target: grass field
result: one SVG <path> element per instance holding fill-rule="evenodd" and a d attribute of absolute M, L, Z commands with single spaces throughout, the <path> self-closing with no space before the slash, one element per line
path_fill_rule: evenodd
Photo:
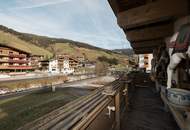
<path fill-rule="evenodd" d="M 34 120 L 64 105 L 69 102 L 74 100 L 84 95 L 90 94 L 90 90 L 75 88 L 64 88 L 55 92 L 54 93 L 49 90 L 50 91 L 43 91 L 23 96 L 13 97 L 15 98 L 1 99 L 0 102 L 0 130 L 13 130 L 18 128 L 29 122 Z"/>

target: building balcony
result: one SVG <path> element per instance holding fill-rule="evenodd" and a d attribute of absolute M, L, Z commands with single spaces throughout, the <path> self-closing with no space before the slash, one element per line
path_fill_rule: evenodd
<path fill-rule="evenodd" d="M 9 57 L 9 55 L 4 53 L 0 53 L 1 58 L 2 56 L 5 57 Z"/>
<path fill-rule="evenodd" d="M 26 55 L 22 54 L 10 54 L 7 56 L 11 57 L 16 58 L 26 58 Z"/>
<path fill-rule="evenodd" d="M 25 63 L 26 64 L 30 62 L 27 60 L 20 60 L 6 59 L 0 59 L 0 62 L 3 63 L 19 63 L 24 64 Z"/>
<path fill-rule="evenodd" d="M 15 58 L 26 58 L 26 55 L 24 54 L 12 54 L 0 53 L 0 56 L 10 57 Z"/>
<path fill-rule="evenodd" d="M 28 60 L 15 60 L 9 59 L 8 62 L 11 63 L 24 63 L 22 64 L 26 63 L 30 63 L 29 62 Z"/>
<path fill-rule="evenodd" d="M 0 69 L 2 69 L 7 70 L 5 69 L 10 70 L 10 69 L 13 70 L 18 70 L 16 69 L 21 70 L 28 70 L 35 69 L 31 66 L 18 66 L 10 65 L 6 66 L 0 65 Z"/>
<path fill-rule="evenodd" d="M 79 63 L 73 62 L 68 63 L 71 64 L 77 64 Z"/>
<path fill-rule="evenodd" d="M 8 59 L 0 59 L 0 63 L 8 63 Z"/>

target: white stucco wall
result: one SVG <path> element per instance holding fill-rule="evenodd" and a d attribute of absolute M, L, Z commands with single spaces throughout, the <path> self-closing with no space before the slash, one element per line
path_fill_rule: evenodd
<path fill-rule="evenodd" d="M 49 63 L 49 72 L 52 73 L 59 73 L 58 64 L 58 60 L 51 60 Z"/>

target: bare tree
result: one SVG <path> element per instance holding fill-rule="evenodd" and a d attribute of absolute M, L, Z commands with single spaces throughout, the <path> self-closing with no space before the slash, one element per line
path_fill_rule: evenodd
<path fill-rule="evenodd" d="M 108 64 L 104 62 L 99 62 L 99 60 L 96 64 L 95 71 L 97 76 L 98 74 L 98 76 L 105 75 L 107 73 L 108 69 Z"/>

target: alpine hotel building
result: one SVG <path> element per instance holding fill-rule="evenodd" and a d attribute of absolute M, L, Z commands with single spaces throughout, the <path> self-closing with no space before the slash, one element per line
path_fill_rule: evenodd
<path fill-rule="evenodd" d="M 2 45 L 0 45 L 0 72 L 16 72 L 29 71 L 33 70 L 33 67 L 29 65 L 30 53 L 26 52 L 25 51 L 10 47 Z"/>

